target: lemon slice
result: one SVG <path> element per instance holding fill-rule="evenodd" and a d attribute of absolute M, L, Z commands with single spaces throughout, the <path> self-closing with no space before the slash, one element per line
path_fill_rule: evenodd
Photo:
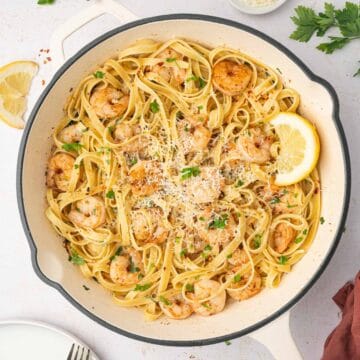
<path fill-rule="evenodd" d="M 280 148 L 276 163 L 278 172 L 275 179 L 275 184 L 281 186 L 290 185 L 299 182 L 309 175 L 316 165 L 319 157 L 320 149 L 320 145 L 319 138 L 314 125 L 304 118 L 294 113 L 286 112 L 282 112 L 269 121 L 274 127 L 280 141 Z"/>
<path fill-rule="evenodd" d="M 0 119 L 9 125 L 16 128 L 24 128 L 24 122 L 22 117 L 26 110 L 27 102 L 26 98 L 30 88 L 31 82 L 38 69 L 38 65 L 34 62 L 28 61 L 15 61 L 0 68 Z"/>

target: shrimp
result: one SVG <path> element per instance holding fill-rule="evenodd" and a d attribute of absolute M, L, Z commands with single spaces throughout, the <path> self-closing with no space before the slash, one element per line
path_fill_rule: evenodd
<path fill-rule="evenodd" d="M 254 128 L 248 129 L 245 133 L 240 135 L 237 142 L 237 150 L 241 156 L 241 160 L 254 163 L 262 164 L 270 160 L 271 155 L 270 152 L 270 148 L 273 141 L 270 136 L 265 136 L 260 128 Z"/>
<path fill-rule="evenodd" d="M 144 209 L 134 212 L 132 218 L 132 227 L 134 234 L 135 238 L 140 241 L 159 244 L 163 243 L 166 239 L 169 232 L 165 227 L 163 222 L 161 210 L 153 208 L 146 210 Z"/>
<path fill-rule="evenodd" d="M 205 220 L 200 220 L 197 224 L 197 229 L 199 237 L 205 241 L 213 246 L 217 246 L 221 245 L 224 246 L 230 242 L 234 238 L 236 231 L 236 223 L 232 215 L 224 214 L 218 215 L 214 213 L 213 209 L 209 205 L 203 212 L 201 217 Z"/>
<path fill-rule="evenodd" d="M 164 298 L 159 304 L 164 314 L 170 318 L 174 319 L 178 319 L 178 320 L 187 318 L 188 317 L 193 313 L 193 309 L 191 305 L 188 302 L 187 304 L 180 293 L 169 297 L 170 298 Z"/>
<path fill-rule="evenodd" d="M 101 119 L 105 120 L 112 119 L 119 116 L 125 112 L 128 106 L 129 102 L 129 96 L 123 93 L 121 90 L 117 89 L 110 85 L 106 87 L 100 86 L 96 87 L 91 95 L 90 100 L 90 104 L 93 108 L 97 116 Z"/>
<path fill-rule="evenodd" d="M 110 277 L 113 282 L 123 285 L 130 285 L 138 283 L 141 277 L 144 271 L 141 254 L 135 249 L 129 248 L 130 249 L 123 250 L 122 254 L 117 256 L 111 261 L 110 266 Z"/>
<path fill-rule="evenodd" d="M 246 288 L 242 289 L 236 289 L 245 285 L 250 277 L 250 273 L 241 276 L 240 281 L 234 283 L 234 275 L 240 268 L 235 268 L 227 273 L 227 278 L 231 277 L 233 279 L 231 287 L 227 288 L 227 292 L 233 299 L 238 300 L 245 300 L 257 294 L 261 291 L 262 287 L 262 281 L 261 277 L 257 271 L 254 271 L 254 275 L 252 279 Z"/>
<path fill-rule="evenodd" d="M 132 137 L 141 133 L 141 129 L 139 125 L 130 125 L 126 123 L 121 123 L 116 126 L 113 135 L 115 140 L 120 143 L 129 141 Z M 126 152 L 135 152 L 139 151 L 144 148 L 147 144 L 146 139 L 145 141 L 140 138 L 132 141 L 121 146 L 121 149 Z"/>
<path fill-rule="evenodd" d="M 80 142 L 82 138 L 84 130 L 86 130 L 86 128 L 81 122 L 68 126 L 61 130 L 59 134 L 59 138 L 62 142 L 67 143 L 71 143 Z"/>
<path fill-rule="evenodd" d="M 210 203 L 218 199 L 225 184 L 224 179 L 219 170 L 215 167 L 208 166 L 200 167 L 200 172 L 198 176 L 193 176 L 185 181 L 184 182 L 184 188 L 193 203 L 198 204 Z"/>
<path fill-rule="evenodd" d="M 299 212 L 299 194 L 295 192 L 295 188 L 292 186 L 283 187 L 279 187 L 275 185 L 270 185 L 264 189 L 259 193 L 262 197 L 269 205 L 271 207 L 274 214 L 277 215 L 285 213 L 295 213 Z"/>
<path fill-rule="evenodd" d="M 207 279 L 202 279 L 194 284 L 194 293 L 191 293 L 188 295 L 190 299 L 194 301 L 192 305 L 195 312 L 202 316 L 207 316 L 215 314 L 220 312 L 224 309 L 226 300 L 226 290 L 220 290 L 221 285 L 218 281 Z M 203 301 L 202 300 L 206 299 L 209 298 L 209 300 Z"/>
<path fill-rule="evenodd" d="M 247 65 L 243 64 L 239 64 L 235 62 L 228 60 L 224 60 L 219 62 L 213 67 L 213 71 L 212 82 L 214 87 L 218 90 L 227 95 L 233 96 L 242 94 L 247 87 L 252 77 L 253 70 Z"/>
<path fill-rule="evenodd" d="M 164 66 L 164 62 L 162 62 L 154 66 L 153 66 L 151 70 L 161 76 L 165 81 L 169 83 L 173 78 L 176 83 L 181 84 L 185 81 L 186 75 L 186 69 L 180 68 L 176 62 L 176 60 L 181 60 L 182 56 L 173 49 L 169 48 L 158 54 L 158 58 L 163 59 L 167 59 L 165 60 L 171 59 L 171 62 L 166 61 L 166 66 Z"/>
<path fill-rule="evenodd" d="M 144 196 L 148 196 L 159 190 L 161 187 L 161 183 L 162 177 L 161 170 L 159 162 L 151 160 L 145 160 L 139 162 L 130 169 L 129 175 L 129 179 L 132 191 L 134 195 Z"/>
<path fill-rule="evenodd" d="M 94 196 L 89 196 L 85 198 L 75 202 L 72 209 L 68 215 L 69 220 L 79 227 L 88 228 L 94 229 L 104 224 L 106 220 L 106 210 L 104 202 L 100 197 Z"/>
<path fill-rule="evenodd" d="M 283 223 L 279 223 L 275 228 L 275 229 L 270 240 L 270 245 L 273 249 L 279 253 L 283 253 L 288 247 L 291 242 L 295 239 L 296 233 L 295 229 L 291 226 L 289 224 Z"/>
<path fill-rule="evenodd" d="M 185 155 L 191 152 L 195 152 L 205 150 L 211 138 L 211 131 L 205 126 L 199 122 L 193 123 L 189 120 L 185 119 L 180 121 L 178 126 L 179 128 L 179 137 L 182 144 Z"/>
<path fill-rule="evenodd" d="M 49 188 L 54 188 L 58 189 L 62 191 L 67 191 L 72 172 L 74 165 L 75 159 L 68 154 L 62 153 L 58 153 L 52 157 L 49 161 L 46 177 L 46 183 Z"/>
<path fill-rule="evenodd" d="M 232 253 L 230 258 L 228 258 L 228 261 L 231 265 L 236 266 L 240 266 L 245 264 L 249 262 L 249 257 L 245 251 L 244 249 L 240 249 L 238 248 Z"/>

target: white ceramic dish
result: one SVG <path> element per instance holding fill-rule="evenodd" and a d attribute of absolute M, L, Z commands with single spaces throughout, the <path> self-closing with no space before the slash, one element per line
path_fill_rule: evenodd
<path fill-rule="evenodd" d="M 288 0 L 277 0 L 274 4 L 270 5 L 255 7 L 256 6 L 251 6 L 247 4 L 242 0 L 229 0 L 230 4 L 236 8 L 241 12 L 253 15 L 260 15 L 264 14 L 269 13 L 277 9 L 287 1 Z"/>
<path fill-rule="evenodd" d="M 63 360 L 67 358 L 72 344 L 76 344 L 86 348 L 90 348 L 80 340 L 71 334 L 48 324 L 33 321 L 19 320 L 0 321 L 0 360 L 22 360 L 26 359 L 33 360 Z M 90 360 L 100 360 L 91 350 L 90 356 Z"/>
<path fill-rule="evenodd" d="M 107 33 L 90 43 L 62 66 L 39 99 L 30 117 L 25 130 L 19 154 L 17 180 L 18 202 L 24 229 L 30 244 L 34 269 L 41 279 L 56 289 L 81 311 L 99 323 L 114 331 L 139 340 L 166 345 L 186 346 L 211 344 L 247 334 L 274 320 L 291 308 L 309 289 L 324 270 L 335 250 L 342 233 L 348 208 L 350 192 L 350 161 L 344 133 L 340 122 L 337 95 L 329 83 L 313 74 L 295 55 L 271 38 L 249 27 L 224 19 L 200 15 L 176 14 L 145 19 L 129 23 Z M 144 321 L 142 313 L 136 309 L 120 308 L 113 303 L 110 294 L 93 281 L 84 279 L 76 267 L 69 263 L 60 239 L 45 218 L 44 211 L 46 206 L 44 176 L 51 147 L 51 131 L 62 116 L 62 110 L 70 89 L 75 87 L 82 78 L 94 69 L 96 65 L 115 55 L 117 50 L 125 47 L 140 38 L 168 39 L 175 36 L 192 39 L 210 46 L 223 45 L 238 48 L 274 68 L 280 69 L 285 83 L 296 89 L 301 95 L 300 112 L 315 123 L 320 134 L 322 149 L 319 168 L 322 182 L 322 216 L 327 220 L 319 229 L 313 244 L 306 255 L 283 280 L 277 290 L 265 290 L 250 300 L 233 304 L 215 316 L 204 318 L 193 316 L 183 321 L 161 320 L 149 323 Z M 63 58 L 63 40 L 87 22 L 107 11 L 123 20 L 135 18 L 128 11 L 110 0 L 100 0 L 98 4 L 91 7 L 77 17 L 70 20 L 55 34 L 52 49 L 54 60 Z M 288 357 L 291 350 L 286 351 L 288 328 L 281 329 L 278 321 L 276 331 L 283 334 L 276 343 L 268 326 L 256 332 L 253 336 L 273 347 L 276 359 L 287 358 L 296 359 L 295 355 Z M 83 284 L 89 287 L 91 291 L 84 291 Z"/>

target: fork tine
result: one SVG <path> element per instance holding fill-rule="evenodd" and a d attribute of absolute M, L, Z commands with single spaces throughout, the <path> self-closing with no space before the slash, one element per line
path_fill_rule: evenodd
<path fill-rule="evenodd" d="M 78 355 L 80 346 L 78 344 L 77 349 L 77 350 L 75 354 L 75 359 L 73 360 L 78 360 Z"/>
<path fill-rule="evenodd" d="M 81 356 L 80 355 L 80 360 L 83 360 L 84 348 L 85 347 L 82 347 Z"/>
<path fill-rule="evenodd" d="M 89 360 L 90 358 L 90 349 L 87 350 L 87 355 L 85 360 Z"/>
<path fill-rule="evenodd" d="M 71 360 L 73 353 L 75 345 L 74 342 L 71 347 L 70 351 L 68 355 L 67 360 Z"/>

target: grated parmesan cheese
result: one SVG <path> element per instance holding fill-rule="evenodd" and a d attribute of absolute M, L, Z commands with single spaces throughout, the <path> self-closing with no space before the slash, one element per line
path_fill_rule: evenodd
<path fill-rule="evenodd" d="M 276 0 L 243 0 L 244 3 L 249 6 L 256 7 L 263 7 L 273 5 L 278 1 Z"/>

